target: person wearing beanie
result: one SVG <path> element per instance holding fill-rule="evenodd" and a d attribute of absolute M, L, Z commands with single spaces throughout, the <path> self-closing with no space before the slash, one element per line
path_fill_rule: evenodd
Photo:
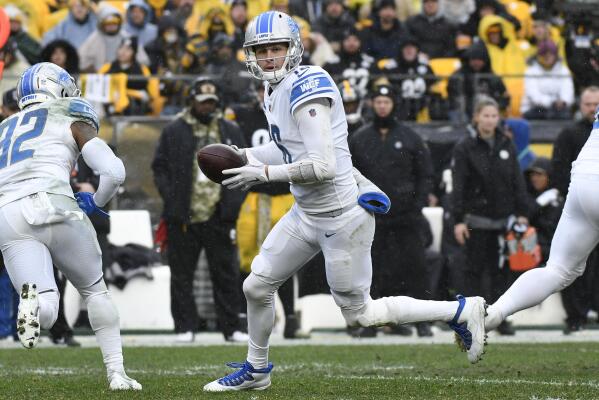
<path fill-rule="evenodd" d="M 451 120 L 463 122 L 471 120 L 475 99 L 477 94 L 485 95 L 494 99 L 498 104 L 502 112 L 506 111 L 510 102 L 510 96 L 501 78 L 494 73 L 491 68 L 491 63 L 487 49 L 483 41 L 476 41 L 462 54 L 461 67 L 451 75 L 447 86 L 449 102 L 449 116 Z"/>
<path fill-rule="evenodd" d="M 424 235 L 419 234 L 419 227 L 423 227 L 422 208 L 427 205 L 428 194 L 431 192 L 433 169 L 429 152 L 420 136 L 411 129 L 397 121 L 395 117 L 398 96 L 392 86 L 384 84 L 375 87 L 371 96 L 373 115 L 373 121 L 355 132 L 348 140 L 354 166 L 383 191 L 388 195 L 393 206 L 388 214 L 377 216 L 374 242 L 372 248 L 373 280 L 371 291 L 373 298 L 388 296 L 406 295 L 418 298 L 427 298 L 426 288 L 427 284 L 425 261 Z M 417 332 L 419 336 L 431 336 L 430 325 L 426 323 L 417 323 Z M 404 326 L 393 327 L 391 333 L 402 334 L 411 334 L 411 328 Z M 363 332 L 355 333 L 362 336 L 372 334 L 368 330 L 373 328 L 362 328 Z M 388 260 L 397 260 L 390 264 Z"/>
<path fill-rule="evenodd" d="M 556 44 L 549 39 L 539 43 L 536 57 L 530 61 L 525 73 L 524 86 L 524 94 L 521 106 L 521 111 L 524 118 L 529 119 L 569 119 L 572 114 L 570 109 L 574 102 L 574 86 L 570 71 L 559 57 Z"/>
<path fill-rule="evenodd" d="M 349 12 L 345 8 L 342 0 L 326 0 L 324 4 L 324 13 L 317 19 L 316 23 L 312 25 L 313 31 L 321 33 L 329 42 L 335 53 L 339 53 L 345 32 L 354 26 L 356 22 Z"/>
<path fill-rule="evenodd" d="M 89 36 L 83 43 L 79 49 L 80 61 L 80 68 L 82 72 L 97 72 L 104 64 L 113 62 L 117 57 L 117 51 L 122 41 L 128 34 L 122 30 L 123 18 L 118 9 L 109 5 L 102 5 L 98 12 L 98 25 L 96 31 Z M 136 54 L 137 61 L 142 64 L 147 65 L 149 61 L 147 55 L 141 47 Z"/>
<path fill-rule="evenodd" d="M 409 18 L 406 23 L 406 27 L 409 33 L 417 39 L 421 47 L 421 52 L 428 58 L 455 57 L 457 52 L 456 44 L 457 28 L 448 22 L 440 10 L 439 0 L 423 0 L 422 5 L 422 12 Z"/>
<path fill-rule="evenodd" d="M 366 97 L 368 90 L 368 83 L 370 79 L 370 71 L 373 65 L 374 59 L 362 50 L 362 38 L 359 31 L 352 27 L 344 32 L 340 50 L 336 59 L 322 66 L 333 78 L 337 82 L 347 79 L 352 87 L 357 91 L 359 96 L 363 98 Z"/>
<path fill-rule="evenodd" d="M 391 83 L 399 92 L 398 103 L 396 114 L 400 120 L 407 120 L 414 121 L 423 117 L 420 114 L 426 110 L 431 98 L 430 90 L 436 81 L 434 73 L 428 63 L 421 61 L 420 54 L 420 43 L 416 38 L 410 35 L 405 35 L 400 44 L 400 53 L 397 59 L 393 59 L 385 62 L 381 61 L 376 64 L 375 71 L 380 74 L 384 74 L 388 76 Z"/>

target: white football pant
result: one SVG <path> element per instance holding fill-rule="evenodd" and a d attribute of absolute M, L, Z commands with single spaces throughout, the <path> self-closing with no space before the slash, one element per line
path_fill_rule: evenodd
<path fill-rule="evenodd" d="M 485 323 L 487 331 L 495 328 L 508 316 L 516 312 L 539 304 L 550 295 L 567 287 L 578 277 L 584 273 L 588 256 L 599 242 L 599 175 L 573 174 L 564 208 L 551 244 L 550 254 L 546 267 L 529 270 L 518 278 L 510 288 L 488 310 L 488 316 Z"/>
<path fill-rule="evenodd" d="M 334 299 L 349 325 L 373 326 L 389 323 L 405 323 L 438 320 L 450 321 L 457 310 L 457 302 L 441 302 L 418 300 L 402 296 L 372 300 L 369 293 L 372 277 L 372 267 L 370 251 L 375 229 L 375 218 L 358 205 L 338 217 L 317 217 L 305 215 L 295 204 L 292 209 L 275 225 L 265 240 L 259 253 L 252 262 L 252 272 L 244 282 L 243 289 L 248 303 L 248 331 L 250 338 L 247 360 L 256 368 L 265 368 L 268 362 L 268 341 L 274 321 L 274 294 L 280 285 L 293 275 L 321 249 L 324 256 L 327 281 Z"/>
<path fill-rule="evenodd" d="M 79 208 L 75 200 L 66 196 L 48 194 L 41 192 L 7 204 L 0 209 L 0 247 L 8 273 L 15 289 L 20 293 L 23 283 L 27 282 L 37 284 L 40 312 L 40 326 L 45 329 L 51 328 L 56 320 L 58 314 L 59 296 L 53 273 L 53 264 L 61 271 L 80 293 L 87 305 L 89 318 L 102 351 L 105 363 L 108 370 L 123 370 L 123 363 L 118 313 L 109 295 L 102 277 L 102 267 L 101 252 L 94 229 L 89 219 Z"/>

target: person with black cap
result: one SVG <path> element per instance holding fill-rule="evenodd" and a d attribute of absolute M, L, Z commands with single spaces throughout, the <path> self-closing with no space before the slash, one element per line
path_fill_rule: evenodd
<path fill-rule="evenodd" d="M 2 100 L 2 104 L 0 116 L 1 118 L 0 122 L 14 114 L 20 111 L 18 105 L 18 101 L 16 88 L 12 88 L 3 93 Z"/>
<path fill-rule="evenodd" d="M 242 132 L 236 124 L 223 118 L 219 105 L 221 99 L 216 82 L 201 76 L 194 81 L 189 96 L 189 106 L 164 128 L 160 137 L 152 164 L 155 183 L 164 202 L 163 217 L 167 223 L 168 241 L 168 261 L 171 271 L 171 308 L 178 342 L 192 342 L 199 327 L 199 318 L 193 294 L 193 279 L 201 249 L 205 249 L 214 293 L 218 325 L 227 341 L 246 341 L 248 336 L 240 331 L 239 313 L 241 297 L 238 252 L 235 242 L 235 225 L 244 196 L 241 190 L 228 190 L 205 177 L 199 169 L 195 157 L 197 151 L 208 144 L 221 143 L 245 148 L 245 142 Z"/>
<path fill-rule="evenodd" d="M 436 80 L 434 73 L 430 66 L 426 63 L 421 61 L 419 56 L 420 48 L 420 42 L 414 37 L 406 34 L 401 41 L 399 56 L 395 59 L 386 60 L 386 62 L 380 62 L 373 68 L 375 73 L 387 75 L 392 85 L 399 91 L 398 102 L 395 112 L 397 117 L 401 120 L 419 120 L 423 117 L 419 114 L 426 110 L 429 104 L 431 96 L 430 90 Z"/>
<path fill-rule="evenodd" d="M 427 298 L 426 287 L 425 249 L 422 235 L 415 233 L 415 227 L 421 227 L 423 222 L 422 208 L 427 205 L 428 194 L 431 190 L 433 169 L 429 151 L 418 134 L 395 119 L 396 96 L 392 87 L 387 85 L 377 86 L 372 95 L 373 121 L 359 130 L 350 138 L 349 143 L 353 163 L 356 168 L 389 196 L 393 206 L 388 214 L 377 216 L 375 235 L 372 248 L 373 282 L 371 290 L 374 298 L 388 296 L 407 295 L 419 298 Z M 432 335 L 429 323 L 417 323 L 418 336 L 428 336 Z M 395 329 L 401 333 L 407 333 L 404 326 L 401 331 Z"/>

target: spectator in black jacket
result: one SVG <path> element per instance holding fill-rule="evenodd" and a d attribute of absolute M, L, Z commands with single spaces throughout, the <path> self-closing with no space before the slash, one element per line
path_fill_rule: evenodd
<path fill-rule="evenodd" d="M 593 123 L 596 111 L 599 106 L 599 87 L 595 86 L 590 86 L 582 91 L 579 104 L 580 118 L 570 126 L 562 130 L 555 141 L 552 160 L 552 185 L 559 190 L 561 195 L 566 196 L 568 191 L 568 187 L 570 182 L 570 170 L 572 162 L 575 161 L 584 144 L 587 140 L 593 127 Z"/>
<path fill-rule="evenodd" d="M 457 33 L 457 27 L 449 23 L 440 11 L 439 6 L 439 0 L 423 0 L 422 5 L 422 13 L 411 17 L 407 20 L 406 25 L 408 32 L 418 40 L 420 44 L 422 53 L 428 58 L 455 57 L 457 52 L 455 40 Z"/>
<path fill-rule="evenodd" d="M 525 174 L 530 203 L 530 225 L 536 228 L 538 242 L 541 248 L 542 258 L 543 265 L 548 260 L 551 242 L 560 217 L 564 199 L 559 193 L 557 189 L 551 187 L 550 177 L 551 173 L 551 160 L 544 157 L 537 157 L 530 166 L 526 169 Z"/>
<path fill-rule="evenodd" d="M 421 138 L 412 130 L 396 121 L 393 111 L 395 104 L 395 96 L 390 86 L 382 85 L 376 88 L 372 98 L 374 115 L 374 120 L 354 134 L 350 139 L 349 145 L 354 166 L 366 177 L 388 195 L 393 206 L 388 214 L 377 216 L 376 223 L 376 231 L 372 248 L 373 280 L 371 291 L 373 298 L 400 295 L 406 295 L 422 298 L 427 298 L 426 287 L 425 251 L 423 235 L 415 233 L 422 225 L 422 208 L 426 205 L 432 182 L 432 164 L 429 152 Z M 419 336 L 432 336 L 429 324 L 419 322 L 417 329 Z"/>
<path fill-rule="evenodd" d="M 466 121 L 471 120 L 474 103 L 477 95 L 485 95 L 494 99 L 498 104 L 501 111 L 505 111 L 509 105 L 510 100 L 510 96 L 501 78 L 493 73 L 488 52 L 484 42 L 480 41 L 476 41 L 472 46 L 463 53 L 461 68 L 451 75 L 448 84 L 448 94 L 450 106 L 450 119 L 457 121 Z"/>
<path fill-rule="evenodd" d="M 201 249 L 205 249 L 213 287 L 218 324 L 227 341 L 246 341 L 248 336 L 240 332 L 239 312 L 241 299 L 239 280 L 239 264 L 235 240 L 235 225 L 244 196 L 241 191 L 224 189 L 204 176 L 198 168 L 195 155 L 200 148 L 213 143 L 222 143 L 246 147 L 243 135 L 237 125 L 224 119 L 217 106 L 219 99 L 217 88 L 214 82 L 201 77 L 194 82 L 190 96 L 190 104 L 179 117 L 164 128 L 157 146 L 152 166 L 155 183 L 164 202 L 163 217 L 166 221 L 168 236 L 168 260 L 171 271 L 171 309 L 178 341 L 189 342 L 194 341 L 194 332 L 198 330 L 199 319 L 193 295 L 193 279 Z"/>
<path fill-rule="evenodd" d="M 341 48 L 341 43 L 344 38 L 344 34 L 348 29 L 352 28 L 355 23 L 354 19 L 348 11 L 344 9 L 343 0 L 325 0 L 325 4 L 324 13 L 320 16 L 312 27 L 313 31 L 321 33 L 327 40 L 335 52 L 338 54 Z"/>
<path fill-rule="evenodd" d="M 478 35 L 478 29 L 480 21 L 485 15 L 497 15 L 507 20 L 514 25 L 514 30 L 519 31 L 521 27 L 519 20 L 508 12 L 504 5 L 498 0 L 476 0 L 476 11 L 471 14 L 469 20 L 458 28 L 460 32 L 473 38 Z"/>
<path fill-rule="evenodd" d="M 430 90 L 436 80 L 432 68 L 426 63 L 421 61 L 419 57 L 420 44 L 416 38 L 408 35 L 404 36 L 400 45 L 400 53 L 397 59 L 389 60 L 384 63 L 378 63 L 375 69 L 375 73 L 383 73 L 387 75 L 390 82 L 399 92 L 396 116 L 401 120 L 408 120 L 413 121 L 418 119 L 420 113 L 426 109 L 430 101 Z"/>
<path fill-rule="evenodd" d="M 363 51 L 377 60 L 385 58 L 398 58 L 400 51 L 400 44 L 406 32 L 405 28 L 398 19 L 396 7 L 394 0 L 382 0 L 376 14 L 375 23 L 364 31 Z"/>
<path fill-rule="evenodd" d="M 484 297 L 489 304 L 493 304 L 506 289 L 508 268 L 501 263 L 499 240 L 505 235 L 509 216 L 517 217 L 518 222 L 528 224 L 528 197 L 515 146 L 499 127 L 499 107 L 493 99 L 486 97 L 481 97 L 474 108 L 473 123 L 468 128 L 468 135 L 456 144 L 453 154 L 452 167 L 453 186 L 452 199 L 453 215 L 455 219 L 454 234 L 457 242 L 464 247 L 467 261 L 467 275 L 472 281 L 467 287 L 473 291 L 467 295 L 479 295 Z M 514 334 L 507 322 L 497 329 L 501 333 Z"/>
<path fill-rule="evenodd" d="M 341 49 L 336 60 L 326 64 L 322 67 L 339 83 L 343 80 L 348 80 L 351 85 L 358 91 L 360 96 L 367 96 L 368 84 L 370 76 L 370 70 L 373 63 L 374 59 L 362 51 L 362 39 L 358 31 L 352 27 L 344 33 Z"/>
<path fill-rule="evenodd" d="M 599 87 L 591 86 L 582 91 L 579 106 L 581 117 L 569 127 L 565 128 L 558 136 L 554 144 L 552 163 L 552 184 L 564 198 L 567 194 L 570 181 L 570 171 L 572 162 L 576 160 L 592 129 L 596 111 L 599 106 Z M 580 331 L 586 322 L 586 316 L 592 302 L 592 294 L 597 288 L 593 281 L 599 267 L 599 251 L 596 247 L 587 261 L 587 266 L 583 275 L 562 291 L 562 302 L 567 315 L 564 333 L 568 334 L 572 332 Z"/>

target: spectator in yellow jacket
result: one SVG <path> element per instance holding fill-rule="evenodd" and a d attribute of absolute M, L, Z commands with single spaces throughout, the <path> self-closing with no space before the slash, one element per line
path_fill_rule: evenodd
<path fill-rule="evenodd" d="M 505 19 L 497 15 L 487 15 L 481 19 L 478 30 L 478 34 L 485 44 L 487 48 L 491 62 L 493 72 L 503 77 L 507 89 L 511 96 L 510 108 L 508 113 L 512 116 L 519 116 L 521 99 L 523 94 L 523 78 L 526 68 L 526 64 L 525 53 L 522 49 L 516 37 L 514 26 Z"/>

